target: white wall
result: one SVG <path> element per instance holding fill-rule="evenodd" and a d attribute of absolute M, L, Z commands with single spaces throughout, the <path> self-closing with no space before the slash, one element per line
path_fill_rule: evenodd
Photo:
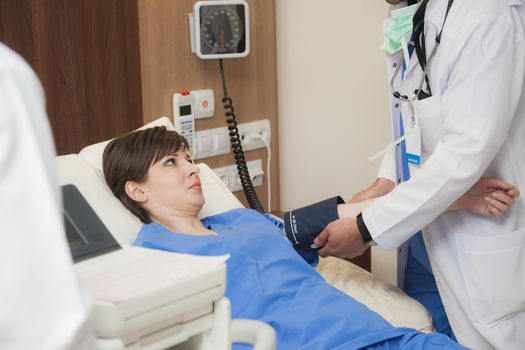
<path fill-rule="evenodd" d="M 390 137 L 390 124 L 385 56 L 378 48 L 382 42 L 382 22 L 388 11 L 388 5 L 382 0 L 276 0 L 277 29 L 278 96 L 280 164 L 281 210 L 290 210 L 338 194 L 347 200 L 357 191 L 369 185 L 375 178 L 380 160 L 370 163 L 367 158 L 386 145 Z M 392 256 L 387 254 L 379 267 L 373 258 L 374 272 L 384 279 L 393 282 L 395 266 L 391 263 Z"/>
<path fill-rule="evenodd" d="M 382 21 L 388 10 L 387 2 L 379 0 L 277 0 L 276 12 L 277 18 L 278 94 L 281 201 L 281 210 L 287 210 L 338 194 L 349 200 L 353 193 L 371 183 L 375 177 L 380 160 L 370 163 L 367 158 L 387 144 L 390 133 L 385 55 L 378 49 L 382 42 Z"/>

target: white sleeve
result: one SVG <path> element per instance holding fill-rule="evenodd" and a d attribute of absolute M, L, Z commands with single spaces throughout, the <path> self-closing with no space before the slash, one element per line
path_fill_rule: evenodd
<path fill-rule="evenodd" d="M 64 232 L 60 199 L 54 173 L 54 147 L 45 109 L 43 92 L 36 76 L 23 60 L 0 43 L 0 170 L 0 192 L 2 196 L 0 248 L 0 298 L 2 305 L 0 316 L 0 349 L 92 349 L 92 335 L 88 326 L 89 302 L 82 293 L 72 267 L 72 263 Z"/>
<path fill-rule="evenodd" d="M 444 124 L 442 133 L 433 153 L 409 181 L 401 184 L 389 194 L 378 200 L 363 212 L 363 218 L 375 241 L 387 249 L 394 249 L 405 241 L 414 233 L 431 223 L 480 178 L 499 150 L 507 135 L 518 105 L 523 84 L 525 58 L 523 44 L 514 42 L 515 25 L 507 19 L 493 18 L 485 18 L 478 22 L 469 39 L 462 48 L 457 60 L 453 62 L 446 89 L 441 98 Z"/>
<path fill-rule="evenodd" d="M 391 149 L 386 151 L 383 157 L 377 176 L 377 178 L 385 178 L 393 182 L 394 184 L 397 183 L 396 178 L 396 165 L 394 151 Z"/>

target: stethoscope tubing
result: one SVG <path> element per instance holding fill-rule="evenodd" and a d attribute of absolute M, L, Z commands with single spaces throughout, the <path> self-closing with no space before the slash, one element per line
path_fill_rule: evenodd
<path fill-rule="evenodd" d="M 415 90 L 413 95 L 410 98 L 406 95 L 402 95 L 397 91 L 394 90 L 394 83 L 404 62 L 404 55 L 402 55 L 398 63 L 390 81 L 390 91 L 393 96 L 402 101 L 407 102 L 411 102 L 416 99 L 417 99 L 422 89 L 425 80 L 429 81 L 428 76 L 429 68 L 434 57 L 441 42 L 441 38 L 443 31 L 444 26 L 454 0 L 449 0 L 446 11 L 444 20 L 440 30 L 435 39 L 435 44 L 424 67 L 424 70 L 417 90 Z M 425 21 L 423 20 L 421 23 L 414 27 L 412 33 L 414 33 L 419 26 L 424 25 Z M 424 30 L 422 30 L 422 34 L 424 35 Z"/>

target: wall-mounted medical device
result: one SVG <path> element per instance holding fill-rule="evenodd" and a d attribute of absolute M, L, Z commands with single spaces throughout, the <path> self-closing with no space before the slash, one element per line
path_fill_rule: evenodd
<path fill-rule="evenodd" d="M 189 21 L 191 49 L 196 55 L 202 59 L 211 59 L 245 57 L 249 54 L 249 10 L 247 2 L 243 0 L 214 0 L 210 1 L 200 1 L 196 2 L 193 8 L 193 13 L 189 13 Z"/>
<path fill-rule="evenodd" d="M 173 95 L 173 99 L 174 125 L 177 132 L 186 138 L 189 144 L 191 155 L 195 154 L 195 128 L 194 105 L 194 95 L 189 91 L 181 91 L 183 92 L 178 92 Z"/>
<path fill-rule="evenodd" d="M 218 59 L 219 63 L 224 94 L 222 100 L 230 137 L 230 141 L 242 186 L 250 207 L 260 212 L 265 212 L 257 197 L 250 175 L 242 147 L 232 100 L 228 95 L 222 59 L 244 57 L 248 55 L 250 50 L 249 37 L 249 10 L 248 3 L 244 0 L 213 0 L 211 1 L 199 1 L 194 4 L 193 13 L 188 14 L 190 33 L 191 49 L 200 59 Z"/>

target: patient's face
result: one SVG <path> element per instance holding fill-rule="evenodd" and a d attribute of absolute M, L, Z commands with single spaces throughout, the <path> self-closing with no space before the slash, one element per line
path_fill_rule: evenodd
<path fill-rule="evenodd" d="M 178 152 L 167 155 L 150 167 L 146 181 L 141 186 L 143 190 L 147 195 L 147 200 L 144 204 L 146 208 L 152 217 L 164 215 L 185 215 L 196 216 L 204 204 L 204 198 L 202 191 L 199 175 L 199 169 L 191 160 L 184 150 L 179 150 Z"/>

